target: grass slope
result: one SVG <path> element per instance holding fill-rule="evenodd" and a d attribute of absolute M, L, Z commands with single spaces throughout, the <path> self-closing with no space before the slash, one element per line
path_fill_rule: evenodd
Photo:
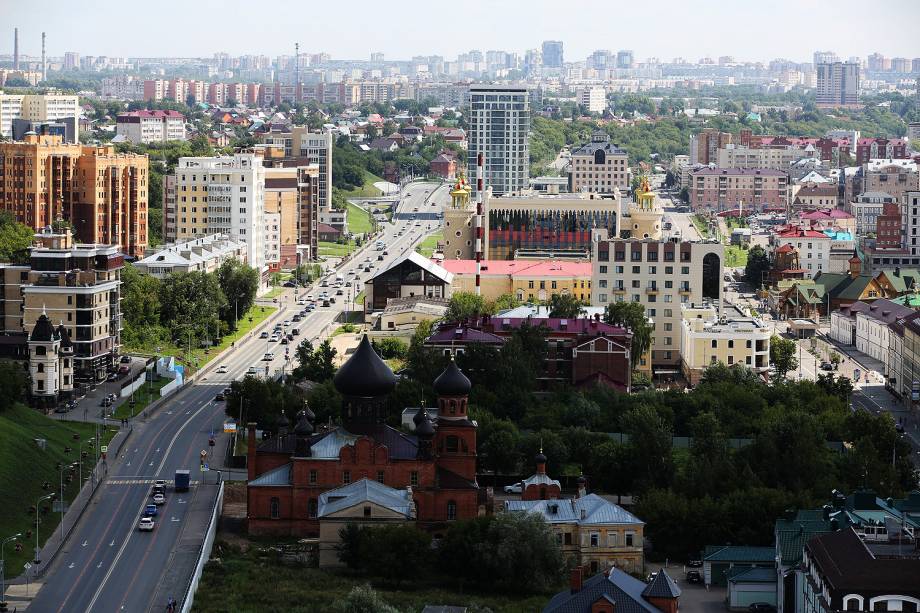
<path fill-rule="evenodd" d="M 343 190 L 342 193 L 346 198 L 373 198 L 382 195 L 382 191 L 372 185 L 376 182 L 382 182 L 383 179 L 365 170 L 364 173 L 364 184 L 351 190 Z"/>
<path fill-rule="evenodd" d="M 237 547 L 218 541 L 212 553 L 212 558 L 220 558 L 220 562 L 210 562 L 206 564 L 192 611 L 202 613 L 283 611 L 289 613 L 323 613 L 330 610 L 331 605 L 347 595 L 353 586 L 368 583 L 365 579 L 353 578 L 343 574 L 295 565 L 284 565 L 277 561 L 276 554 L 266 548 L 256 547 L 243 554 Z M 420 612 L 426 604 L 452 605 L 489 607 L 494 613 L 529 613 L 540 610 L 550 598 L 550 594 L 525 597 L 503 594 L 462 593 L 436 587 L 414 575 L 398 590 L 380 586 L 374 586 L 386 602 L 402 611 Z"/>
<path fill-rule="evenodd" d="M 358 206 L 352 203 L 347 203 L 347 223 L 349 231 L 353 234 L 366 234 L 372 232 L 372 223 L 370 214 L 365 210 Z"/>
<path fill-rule="evenodd" d="M 13 542 L 5 546 L 7 578 L 18 576 L 23 570 L 23 564 L 32 558 L 35 544 L 34 536 L 25 539 L 26 532 L 35 529 L 35 513 L 28 511 L 40 496 L 59 491 L 60 483 L 57 463 L 69 464 L 78 461 L 79 443 L 93 439 L 95 428 L 93 424 L 55 420 L 22 405 L 17 405 L 0 415 L 0 491 L 4 496 L 4 502 L 0 506 L 0 534 L 4 539 L 17 533 L 23 533 L 23 551 L 16 552 Z M 49 512 L 40 516 L 39 543 L 43 544 L 51 532 L 59 526 L 60 514 Z M 65 483 L 65 501 L 69 503 L 77 493 L 79 479 L 76 472 L 70 484 Z M 84 444 L 82 449 L 90 451 L 83 465 L 83 478 L 87 478 L 95 457 L 92 447 Z M 118 428 L 105 430 L 102 444 L 107 444 Z M 47 440 L 46 450 L 41 450 L 35 441 L 36 437 Z M 49 490 L 42 489 L 42 484 L 47 481 L 52 485 Z M 44 501 L 41 506 L 51 506 L 51 501 Z M 64 453 L 67 446 L 72 448 L 72 452 Z M 74 433 L 80 435 L 79 441 L 73 438 Z"/>
<path fill-rule="evenodd" d="M 416 247 L 416 251 L 426 257 L 430 257 L 436 249 L 439 242 L 443 241 L 443 235 L 441 231 L 438 231 L 428 236 Z"/>

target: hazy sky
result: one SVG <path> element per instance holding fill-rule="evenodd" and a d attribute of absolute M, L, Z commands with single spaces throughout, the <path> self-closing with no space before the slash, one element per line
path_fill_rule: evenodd
<path fill-rule="evenodd" d="M 337 59 L 367 59 L 372 51 L 382 51 L 388 59 L 407 59 L 414 55 L 441 55 L 448 59 L 470 49 L 522 51 L 539 46 L 546 38 L 564 41 L 566 61 L 582 60 L 594 49 L 633 49 L 637 59 L 682 57 L 694 61 L 705 56 L 733 55 L 736 59 L 765 60 L 780 57 L 809 62 L 815 50 L 833 50 L 843 57 L 864 56 L 876 51 L 890 57 L 920 57 L 920 0 L 629 0 L 462 0 L 458 2 L 419 1 L 319 0 L 127 0 L 0 0 L 0 54 L 12 53 L 14 25 L 20 28 L 20 49 L 23 54 L 40 55 L 40 30 L 48 32 L 48 55 L 59 56 L 68 50 L 90 55 L 135 56 L 209 56 L 216 52 L 275 55 L 293 53 L 294 42 L 300 42 L 302 52 L 327 52 Z"/>

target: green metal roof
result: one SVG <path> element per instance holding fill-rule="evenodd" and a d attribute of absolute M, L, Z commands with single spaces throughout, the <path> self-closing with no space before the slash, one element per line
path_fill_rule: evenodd
<path fill-rule="evenodd" d="M 776 583 L 777 577 L 774 569 L 762 567 L 749 568 L 739 567 L 735 567 L 731 570 L 739 571 L 730 575 L 728 580 L 733 583 L 743 582 L 748 583 Z"/>
<path fill-rule="evenodd" d="M 775 552 L 773 547 L 731 546 L 723 546 L 704 556 L 704 561 L 712 562 L 765 563 L 773 563 L 775 556 Z M 707 547 L 707 552 L 711 548 Z"/>
<path fill-rule="evenodd" d="M 804 544 L 813 536 L 830 532 L 830 522 L 824 519 L 822 510 L 816 510 L 806 510 L 798 512 L 795 519 L 791 520 L 780 519 L 776 522 L 775 527 L 776 545 L 783 566 L 791 566 L 801 561 Z"/>

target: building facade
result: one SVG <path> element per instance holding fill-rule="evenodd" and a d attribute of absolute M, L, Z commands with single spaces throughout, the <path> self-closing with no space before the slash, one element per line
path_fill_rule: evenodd
<path fill-rule="evenodd" d="M 475 164 L 480 152 L 484 157 L 484 183 L 491 187 L 493 194 L 498 195 L 516 192 L 527 188 L 529 177 L 529 161 L 530 104 L 527 87 L 504 85 L 488 85 L 472 84 L 469 91 L 468 177 L 475 177 Z"/>
<path fill-rule="evenodd" d="M 718 163 L 718 151 L 732 142 L 732 134 L 708 128 L 698 133 L 691 136 L 690 143 L 690 157 L 689 161 L 690 165 L 699 164 L 706 165 Z"/>
<path fill-rule="evenodd" d="M 569 171 L 571 191 L 575 193 L 584 191 L 603 194 L 611 194 L 617 189 L 624 193 L 629 189 L 630 175 L 627 152 L 610 141 L 609 133 L 598 131 L 593 134 L 590 142 L 572 151 Z"/>
<path fill-rule="evenodd" d="M 331 208 L 333 132 L 311 132 L 306 126 L 291 126 L 288 131 L 269 131 L 259 135 L 260 141 L 265 144 L 277 147 L 284 147 L 284 157 L 305 160 L 307 164 L 314 164 L 318 165 L 317 182 L 317 203 L 321 214 L 328 212 Z"/>
<path fill-rule="evenodd" d="M 486 300 L 494 300 L 503 295 L 512 295 L 520 302 L 548 301 L 555 295 L 569 295 L 585 303 L 589 303 L 591 296 L 591 263 L 587 261 L 543 260 L 483 260 L 480 264 L 480 293 Z M 452 292 L 476 292 L 476 260 L 443 259 L 439 265 L 453 275 Z"/>
<path fill-rule="evenodd" d="M 820 63 L 816 65 L 817 77 L 816 102 L 819 107 L 832 108 L 838 107 L 849 108 L 859 106 L 860 81 L 860 66 L 856 63 L 835 61 L 837 62 Z"/>
<path fill-rule="evenodd" d="M 185 119 L 181 112 L 171 110 L 167 111 L 159 110 L 149 111 L 143 110 L 119 114 L 116 123 L 116 133 L 123 136 L 130 142 L 144 144 L 177 140 L 186 140 Z"/>
<path fill-rule="evenodd" d="M 169 243 L 147 250 L 143 258 L 132 264 L 141 273 L 163 279 L 174 273 L 185 273 L 198 271 L 208 273 L 215 272 L 225 260 L 235 259 L 247 264 L 247 244 L 232 240 L 226 236 L 216 234 L 196 238 L 180 243 Z"/>
<path fill-rule="evenodd" d="M 75 143 L 79 142 L 79 121 L 81 114 L 81 110 L 78 96 L 53 93 L 41 94 L 7 94 L 0 92 L 0 137 L 13 138 L 13 121 L 19 119 L 35 122 L 51 122 L 63 120 L 71 120 L 75 126 L 72 136 L 66 142 Z"/>
<path fill-rule="evenodd" d="M 740 364 L 762 376 L 769 370 L 771 330 L 759 319 L 747 316 L 735 309 L 723 310 L 721 316 L 713 305 L 681 305 L 682 320 L 680 349 L 682 373 L 689 384 L 696 386 L 708 366 L 720 363 L 730 366 Z"/>
<path fill-rule="evenodd" d="M 691 184 L 689 188 L 691 207 L 695 210 L 706 209 L 720 211 L 737 207 L 739 203 L 757 209 L 768 207 L 786 207 L 788 202 L 788 175 L 783 171 L 764 169 L 725 168 L 702 168 L 691 173 Z"/>

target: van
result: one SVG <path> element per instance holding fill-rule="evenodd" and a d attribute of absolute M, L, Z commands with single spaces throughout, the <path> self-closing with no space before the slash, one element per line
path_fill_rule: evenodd
<path fill-rule="evenodd" d="M 335 278 L 337 282 L 344 282 L 345 278 L 343 274 L 339 273 L 337 273 Z"/>

